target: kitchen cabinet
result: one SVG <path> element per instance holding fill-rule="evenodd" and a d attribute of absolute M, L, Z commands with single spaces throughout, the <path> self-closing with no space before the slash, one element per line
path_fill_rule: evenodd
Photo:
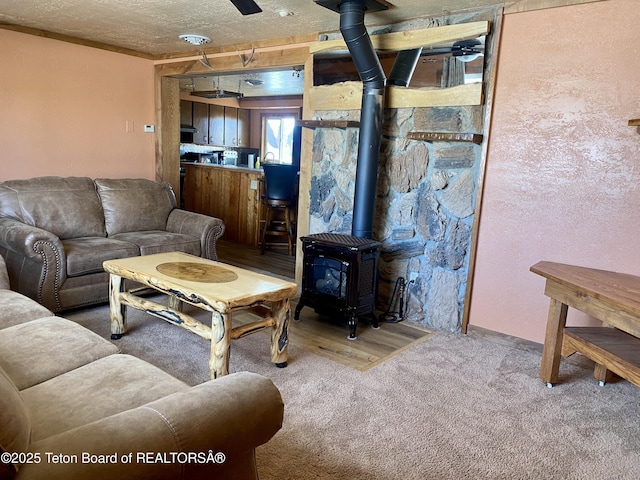
<path fill-rule="evenodd" d="M 193 127 L 193 102 L 184 100 L 180 100 L 180 126 Z"/>
<path fill-rule="evenodd" d="M 237 129 L 238 147 L 250 147 L 250 110 L 246 109 L 238 109 L 237 114 Z"/>
<path fill-rule="evenodd" d="M 206 145 L 209 144 L 209 104 L 198 102 L 193 102 L 193 126 L 197 131 L 194 135 L 194 143 L 202 145 Z"/>
<path fill-rule="evenodd" d="M 233 107 L 226 107 L 219 105 L 181 100 L 180 105 L 180 121 L 182 126 L 193 126 L 197 131 L 194 135 L 193 142 L 200 145 L 210 145 L 224 147 L 249 147 L 250 139 L 250 110 Z"/>
<path fill-rule="evenodd" d="M 237 140 L 238 136 L 237 131 L 238 127 L 237 114 L 238 109 L 234 107 L 224 107 L 224 146 L 237 146 Z"/>
<path fill-rule="evenodd" d="M 225 107 L 211 104 L 213 105 L 209 105 L 209 115 L 208 119 L 209 125 L 209 138 L 208 142 L 210 145 L 221 146 L 225 146 Z"/>
<path fill-rule="evenodd" d="M 225 107 L 225 116 L 224 120 L 225 128 L 225 145 L 237 147 L 249 147 L 250 129 L 250 111 L 246 109 L 230 107 Z"/>

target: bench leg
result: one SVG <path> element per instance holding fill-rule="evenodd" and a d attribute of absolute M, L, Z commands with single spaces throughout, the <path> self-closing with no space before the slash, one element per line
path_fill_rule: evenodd
<path fill-rule="evenodd" d="M 566 321 L 568 306 L 557 300 L 552 298 L 550 304 L 543 350 L 540 372 L 539 376 L 549 387 L 558 382 L 559 368 L 563 342 L 563 333 Z"/>
<path fill-rule="evenodd" d="M 609 370 L 603 365 L 596 363 L 594 370 L 594 376 L 596 380 L 598 380 L 600 386 L 604 386 L 606 382 L 610 382 L 615 378 L 615 374 Z"/>

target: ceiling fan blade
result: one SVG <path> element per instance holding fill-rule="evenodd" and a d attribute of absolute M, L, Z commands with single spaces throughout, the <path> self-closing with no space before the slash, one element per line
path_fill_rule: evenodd
<path fill-rule="evenodd" d="M 252 0 L 231 0 L 235 7 L 239 10 L 242 15 L 248 15 L 262 12 L 261 8 Z"/>

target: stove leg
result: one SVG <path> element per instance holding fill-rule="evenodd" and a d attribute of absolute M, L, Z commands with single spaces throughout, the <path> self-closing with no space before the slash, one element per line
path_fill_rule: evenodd
<path fill-rule="evenodd" d="M 358 317 L 355 315 L 349 317 L 348 321 L 349 331 L 350 329 L 349 335 L 347 338 L 350 340 L 354 340 L 357 338 L 356 335 L 356 330 L 358 322 Z"/>
<path fill-rule="evenodd" d="M 300 298 L 295 309 L 294 314 L 294 319 L 295 321 L 299 321 L 299 316 L 301 311 L 304 306 L 304 302 L 303 302 L 302 298 Z"/>
<path fill-rule="evenodd" d="M 375 313 L 371 313 L 372 323 L 372 328 L 375 329 L 379 329 L 378 318 L 376 314 Z"/>

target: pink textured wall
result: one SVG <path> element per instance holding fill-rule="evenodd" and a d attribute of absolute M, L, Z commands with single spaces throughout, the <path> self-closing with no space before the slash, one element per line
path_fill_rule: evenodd
<path fill-rule="evenodd" d="M 153 179 L 155 175 L 155 133 L 143 133 L 143 124 L 154 124 L 154 84 L 153 61 L 0 29 L 0 180 L 48 175 L 104 177 L 140 177 Z M 127 122 L 133 122 L 133 133 L 126 133 Z"/>
<path fill-rule="evenodd" d="M 601 2 L 505 16 L 499 62 L 474 284 L 470 316 L 470 324 L 536 341 L 543 342 L 549 299 L 543 295 L 544 279 L 530 272 L 529 267 L 542 259 L 640 275 L 640 135 L 636 128 L 627 126 L 629 119 L 640 118 L 640 46 L 638 39 L 640 12 L 636 0 L 611 0 Z M 568 323 L 583 324 L 594 321 L 570 309 Z"/>

